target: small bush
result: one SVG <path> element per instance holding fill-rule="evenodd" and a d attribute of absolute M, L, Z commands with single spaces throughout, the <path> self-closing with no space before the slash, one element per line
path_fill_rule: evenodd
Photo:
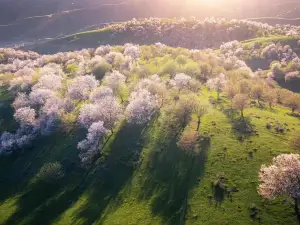
<path fill-rule="evenodd" d="M 92 72 L 98 80 L 101 80 L 107 72 L 108 72 L 112 70 L 112 65 L 111 65 L 107 63 L 101 63 L 97 64 L 93 67 Z"/>
<path fill-rule="evenodd" d="M 67 64 L 66 71 L 66 72 L 72 75 L 76 73 L 78 70 L 78 66 L 75 64 L 69 64 L 68 66 Z"/>
<path fill-rule="evenodd" d="M 172 61 L 168 61 L 168 62 L 164 64 L 164 65 L 161 69 L 160 74 L 163 75 L 168 74 L 172 77 L 177 73 L 178 69 L 178 64 Z"/>
<path fill-rule="evenodd" d="M 259 210 L 256 206 L 255 204 L 251 204 L 249 207 L 250 217 L 254 220 L 258 219 L 259 220 L 260 220 L 258 216 L 259 212 Z"/>
<path fill-rule="evenodd" d="M 284 133 L 285 132 L 285 128 L 279 123 L 277 122 L 275 125 L 275 131 L 278 133 Z"/>
<path fill-rule="evenodd" d="M 290 142 L 291 147 L 296 150 L 300 150 L 300 132 L 299 132 L 295 134 L 292 138 Z"/>
<path fill-rule="evenodd" d="M 38 180 L 49 183 L 52 183 L 62 178 L 63 178 L 64 174 L 61 164 L 57 162 L 53 162 L 55 163 L 47 163 L 43 165 L 38 174 Z"/>

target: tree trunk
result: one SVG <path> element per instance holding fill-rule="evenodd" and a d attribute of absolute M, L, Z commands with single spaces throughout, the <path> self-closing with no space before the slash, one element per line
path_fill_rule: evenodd
<path fill-rule="evenodd" d="M 243 120 L 244 118 L 244 114 L 242 109 L 241 111 L 241 116 Z"/>
<path fill-rule="evenodd" d="M 297 217 L 299 223 L 300 225 L 300 214 L 299 210 L 298 199 L 296 198 L 294 198 L 294 207 L 295 213 Z"/>
<path fill-rule="evenodd" d="M 199 131 L 201 121 L 199 120 L 201 119 L 198 119 L 197 126 L 197 131 Z"/>

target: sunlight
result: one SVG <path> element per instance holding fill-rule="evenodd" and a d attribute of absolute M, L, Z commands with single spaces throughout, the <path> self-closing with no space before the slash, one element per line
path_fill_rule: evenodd
<path fill-rule="evenodd" d="M 198 1 L 208 4 L 218 4 L 223 3 L 227 0 L 199 0 Z M 194 0 L 196 1 L 198 0 L 196 0 Z"/>
<path fill-rule="evenodd" d="M 193 3 L 199 3 L 207 5 L 216 5 L 223 4 L 229 1 L 227 0 L 188 0 L 188 2 Z"/>

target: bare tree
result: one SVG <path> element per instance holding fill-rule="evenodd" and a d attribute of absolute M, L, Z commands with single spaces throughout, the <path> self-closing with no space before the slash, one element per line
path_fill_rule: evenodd
<path fill-rule="evenodd" d="M 264 89 L 263 86 L 258 84 L 259 85 L 254 85 L 251 89 L 251 94 L 254 99 L 258 101 L 258 103 L 259 105 L 262 98 L 264 93 Z"/>
<path fill-rule="evenodd" d="M 272 89 L 269 89 L 265 92 L 264 97 L 264 98 L 267 102 L 270 108 L 271 110 L 273 106 L 276 101 L 277 97 L 277 96 L 276 92 Z"/>
<path fill-rule="evenodd" d="M 196 115 L 198 120 L 197 123 L 197 129 L 195 130 L 199 131 L 200 126 L 201 122 L 201 118 L 206 114 L 207 114 L 208 110 L 208 105 L 203 104 L 201 103 L 197 103 L 195 107 L 194 111 Z"/>
<path fill-rule="evenodd" d="M 248 96 L 244 94 L 238 94 L 234 97 L 233 102 L 233 107 L 238 110 L 240 111 L 242 119 L 243 117 L 244 119 L 244 109 L 248 107 L 249 103 Z"/>

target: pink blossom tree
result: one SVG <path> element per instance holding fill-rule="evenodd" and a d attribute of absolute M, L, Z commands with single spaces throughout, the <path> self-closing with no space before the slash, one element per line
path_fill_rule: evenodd
<path fill-rule="evenodd" d="M 192 79 L 191 77 L 183 73 L 179 73 L 181 74 L 176 74 L 174 78 L 170 82 L 172 86 L 177 88 L 179 91 L 179 92 L 184 89 L 187 89 L 188 88 L 190 83 Z"/>
<path fill-rule="evenodd" d="M 68 90 L 67 90 L 69 98 L 73 100 L 84 100 L 89 98 L 90 92 L 92 92 L 99 84 L 99 83 L 94 76 L 88 75 L 86 76 L 79 76 L 73 79 L 69 86 L 68 85 Z"/>
<path fill-rule="evenodd" d="M 17 109 L 14 115 L 15 120 L 21 124 L 22 125 L 29 126 L 33 126 L 35 124 L 36 120 L 36 114 L 35 110 L 29 107 L 23 107 L 25 108 L 21 108 Z"/>
<path fill-rule="evenodd" d="M 104 123 L 101 121 L 96 122 L 92 123 L 88 130 L 88 133 L 86 139 L 78 143 L 77 148 L 78 148 L 80 152 L 79 156 L 83 164 L 89 164 L 99 153 L 98 149 L 100 146 L 100 141 L 107 131 L 104 126 Z"/>
<path fill-rule="evenodd" d="M 117 122 L 121 119 L 122 115 L 122 108 L 120 104 L 118 103 L 114 97 L 105 97 L 93 104 L 87 104 L 83 106 L 80 112 L 78 119 L 79 124 L 80 124 L 84 127 L 88 128 L 92 123 L 99 121 L 103 121 L 105 128 L 109 130 L 113 133 L 113 129 Z"/>
<path fill-rule="evenodd" d="M 220 75 L 215 78 L 212 78 L 207 81 L 207 85 L 209 89 L 213 89 L 217 91 L 217 98 L 219 99 L 221 91 L 226 87 L 226 84 L 227 82 L 225 74 L 221 73 Z"/>
<path fill-rule="evenodd" d="M 140 57 L 140 47 L 137 45 L 130 44 L 126 44 L 125 46 L 124 55 L 129 56 L 135 61 Z"/>
<path fill-rule="evenodd" d="M 156 109 L 158 109 L 159 105 L 156 98 L 148 91 L 144 89 L 141 89 L 137 91 L 132 93 L 130 97 L 129 103 L 126 109 L 126 117 L 129 123 L 136 124 L 143 124 L 149 121 L 150 121 L 151 118 Z"/>
<path fill-rule="evenodd" d="M 282 196 L 286 196 L 292 198 L 294 201 L 294 209 L 300 223 L 300 215 L 299 210 L 298 201 L 300 197 L 300 156 L 297 154 L 283 154 L 273 158 L 273 164 L 269 166 L 262 165 L 259 174 L 259 179 L 261 183 L 258 188 L 258 193 L 265 198 L 272 199 Z"/>

